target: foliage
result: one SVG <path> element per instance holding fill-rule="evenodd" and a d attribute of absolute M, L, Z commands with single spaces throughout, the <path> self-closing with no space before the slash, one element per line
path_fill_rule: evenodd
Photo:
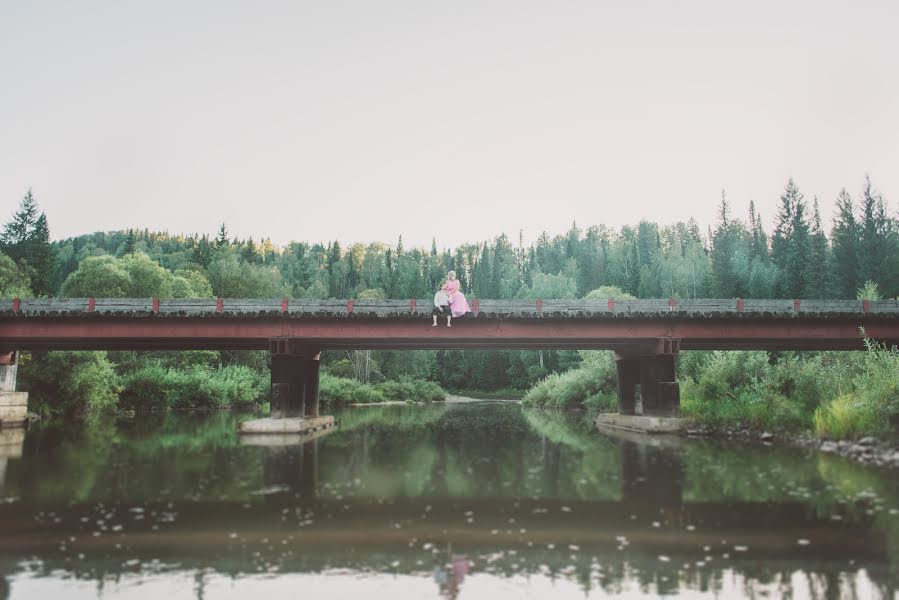
<path fill-rule="evenodd" d="M 583 297 L 586 299 L 596 299 L 603 300 L 607 299 L 626 300 L 632 300 L 637 298 L 616 286 L 608 285 L 591 290 Z"/>
<path fill-rule="evenodd" d="M 899 422 L 899 349 L 885 347 L 870 340 L 866 340 L 867 349 L 861 358 L 858 371 L 854 373 L 847 390 L 816 409 L 814 417 L 815 432 L 820 436 L 834 438 L 851 438 L 866 435 L 895 435 Z"/>
<path fill-rule="evenodd" d="M 39 209 L 30 188 L 21 201 L 19 209 L 5 226 L 0 234 L 0 250 L 11 258 L 28 278 L 30 282 L 23 287 L 32 289 L 37 295 L 49 295 L 54 291 L 51 283 L 55 252 L 50 243 L 48 220 L 44 212 L 38 213 Z"/>
<path fill-rule="evenodd" d="M 215 296 L 237 298 L 275 298 L 288 295 L 288 291 L 283 284 L 281 273 L 274 267 L 241 261 L 235 252 L 221 251 L 213 260 L 207 269 L 208 278 Z"/>
<path fill-rule="evenodd" d="M 859 300 L 863 300 L 876 301 L 882 299 L 877 284 L 871 280 L 867 280 L 863 286 L 856 292 L 856 298 Z"/>
<path fill-rule="evenodd" d="M 28 276 L 15 263 L 12 259 L 4 254 L 0 253 L 0 297 L 5 298 L 13 298 L 15 297 L 26 298 L 31 296 L 30 281 Z"/>
<path fill-rule="evenodd" d="M 598 408 L 608 405 L 608 396 L 616 390 L 617 374 L 612 352 L 605 351 L 588 353 L 589 358 L 580 368 L 561 373 L 553 373 L 529 390 L 523 399 L 524 405 L 542 408 L 578 408 L 583 406 Z"/>
<path fill-rule="evenodd" d="M 267 377 L 245 366 L 235 365 L 214 369 L 197 366 L 180 369 L 168 368 L 159 363 L 150 362 L 122 376 L 121 407 L 140 410 L 199 408 L 248 408 L 262 403 L 268 398 L 269 382 Z"/>
<path fill-rule="evenodd" d="M 59 352 L 23 354 L 18 373 L 18 378 L 23 390 L 29 392 L 29 405 L 33 410 L 70 415 L 79 415 L 89 412 L 103 412 L 115 409 L 120 389 L 114 369 L 105 352 Z"/>
<path fill-rule="evenodd" d="M 319 393 L 322 404 L 331 408 L 344 406 L 350 403 L 378 403 L 388 401 L 423 402 L 436 402 L 445 400 L 445 392 L 435 383 L 421 380 L 403 379 L 396 381 L 388 381 L 378 384 L 366 384 L 354 379 L 333 376 L 328 374 L 321 374 Z"/>
<path fill-rule="evenodd" d="M 209 283 L 202 274 L 195 271 L 183 271 L 176 275 L 165 269 L 144 254 L 130 254 L 122 258 L 117 258 L 108 255 L 88 257 L 83 260 L 75 271 L 68 276 L 62 287 L 61 294 L 66 297 L 132 297 L 137 298 L 160 297 L 181 297 L 196 298 L 209 291 Z"/>

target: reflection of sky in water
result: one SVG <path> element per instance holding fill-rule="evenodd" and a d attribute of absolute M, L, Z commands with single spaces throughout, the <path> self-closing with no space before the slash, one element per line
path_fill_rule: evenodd
<path fill-rule="evenodd" d="M 430 599 L 438 597 L 437 584 L 425 574 L 401 575 L 343 571 L 313 574 L 287 574 L 276 576 L 251 576 L 235 579 L 217 574 L 206 574 L 200 586 L 194 573 L 170 573 L 163 576 L 127 576 L 116 582 L 105 583 L 100 593 L 95 582 L 81 581 L 66 581 L 63 593 L 58 579 L 17 577 L 13 581 L 13 593 L 10 599 L 60 597 L 60 593 L 71 600 L 125 597 L 131 600 L 194 600 L 200 587 L 205 598 L 220 600 L 255 598 L 270 600 L 304 598 L 327 598 L 331 600 L 347 598 L 384 599 Z M 616 592 L 599 589 L 586 590 L 576 581 L 532 574 L 503 577 L 487 574 L 474 574 L 466 578 L 458 598 L 489 598 L 493 600 L 532 598 L 576 599 L 614 597 L 658 597 L 655 589 L 642 589 L 633 581 L 624 581 Z M 765 584 L 746 581 L 741 575 L 724 570 L 721 589 L 702 591 L 682 588 L 677 593 L 682 598 L 749 598 L 749 588 L 755 597 L 779 597 L 789 589 L 794 599 L 813 598 L 823 595 L 820 584 L 802 573 L 793 573 L 786 580 Z M 861 571 L 844 582 L 846 592 L 854 587 L 854 598 L 871 599 L 881 596 L 865 572 Z"/>
<path fill-rule="evenodd" d="M 18 457 L 7 458 L 0 504 L 0 597 L 238 598 L 254 595 L 341 598 L 353 593 L 374 597 L 591 597 L 677 593 L 698 597 L 816 597 L 827 593 L 862 598 L 893 595 L 899 540 L 899 494 L 892 475 L 805 450 L 599 433 L 581 417 L 521 410 L 517 405 L 489 404 L 422 407 L 377 407 L 344 411 L 338 429 L 314 442 L 282 448 L 246 446 L 238 438 L 233 414 L 159 416 L 30 431 Z"/>

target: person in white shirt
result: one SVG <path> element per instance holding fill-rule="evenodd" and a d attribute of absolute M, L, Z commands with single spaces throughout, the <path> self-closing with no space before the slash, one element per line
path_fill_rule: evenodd
<path fill-rule="evenodd" d="M 433 322 L 433 327 L 437 327 L 437 320 L 438 316 L 447 316 L 447 327 L 451 327 L 452 312 L 450 305 L 451 303 L 449 294 L 441 288 L 435 293 L 434 300 L 434 309 L 432 310 Z"/>

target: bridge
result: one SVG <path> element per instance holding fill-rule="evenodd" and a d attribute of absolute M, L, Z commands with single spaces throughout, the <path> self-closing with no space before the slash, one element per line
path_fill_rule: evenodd
<path fill-rule="evenodd" d="M 638 393 L 644 414 L 676 414 L 680 396 L 675 375 L 675 358 L 680 350 L 863 350 L 862 327 L 869 337 L 891 345 L 899 343 L 899 301 L 787 299 L 781 300 L 708 299 L 578 300 L 472 300 L 472 313 L 455 321 L 452 328 L 431 326 L 431 299 L 387 300 L 231 299 L 125 299 L 83 298 L 15 299 L 0 300 L 0 354 L 0 382 L 14 390 L 16 352 L 20 350 L 269 350 L 272 361 L 272 417 L 318 417 L 319 355 L 325 349 L 603 349 L 617 352 L 619 413 L 634 415 Z"/>

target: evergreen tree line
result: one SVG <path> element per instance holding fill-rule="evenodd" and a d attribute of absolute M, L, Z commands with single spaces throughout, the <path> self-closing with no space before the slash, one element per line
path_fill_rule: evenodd
<path fill-rule="evenodd" d="M 772 230 L 768 234 L 754 202 L 745 220 L 734 215 L 726 195 L 722 192 L 715 226 L 703 233 L 694 219 L 665 226 L 647 220 L 616 230 L 600 224 L 581 229 L 575 224 L 563 235 L 541 234 L 535 242 L 525 245 L 520 235 L 514 241 L 504 233 L 489 241 L 463 244 L 454 249 L 405 248 L 401 237 L 395 247 L 379 242 L 359 244 L 292 242 L 281 249 L 268 239 L 231 239 L 224 224 L 213 239 L 206 235 L 176 236 L 144 229 L 84 235 L 49 244 L 46 217 L 38 212 L 30 193 L 3 233 L 1 250 L 27 270 L 35 294 L 61 293 L 64 281 L 88 257 L 100 255 L 124 256 L 142 252 L 171 272 L 191 270 L 207 275 L 214 294 L 229 297 L 289 296 L 307 298 L 396 298 L 429 297 L 442 282 L 448 269 L 456 271 L 466 293 L 478 298 L 577 298 L 603 286 L 614 286 L 637 297 L 852 298 L 865 281 L 875 282 L 886 297 L 899 296 L 899 223 L 889 213 L 886 201 L 867 177 L 856 199 L 844 189 L 839 193 L 827 236 L 816 197 L 810 203 L 791 178 L 780 195 Z"/>

